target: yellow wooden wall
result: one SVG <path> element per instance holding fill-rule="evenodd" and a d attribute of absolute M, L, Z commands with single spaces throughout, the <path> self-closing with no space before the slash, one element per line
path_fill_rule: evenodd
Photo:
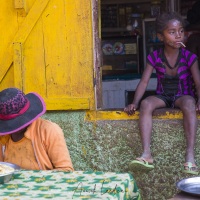
<path fill-rule="evenodd" d="M 93 44 L 91 0 L 1 0 L 0 13 L 0 28 L 1 32 L 0 47 L 0 89 L 14 86 L 20 88 L 26 93 L 34 91 L 39 93 L 45 99 L 48 110 L 66 110 L 87 109 L 91 110 L 95 109 L 93 78 Z"/>

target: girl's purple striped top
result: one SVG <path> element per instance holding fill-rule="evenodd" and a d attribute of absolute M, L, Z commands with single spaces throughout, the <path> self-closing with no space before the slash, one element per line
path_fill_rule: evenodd
<path fill-rule="evenodd" d="M 180 48 L 179 57 L 178 68 L 177 73 L 179 80 L 178 87 L 178 91 L 176 95 L 174 96 L 190 95 L 194 97 L 195 96 L 194 87 L 194 83 L 190 69 L 191 67 L 197 59 L 197 55 L 183 48 Z M 158 94 L 162 94 L 164 93 L 162 85 L 163 79 L 165 78 L 166 70 L 164 63 L 164 52 L 163 47 L 159 49 L 154 51 L 147 56 L 147 63 L 148 63 L 156 70 L 157 80 L 157 86 L 156 93 Z"/>

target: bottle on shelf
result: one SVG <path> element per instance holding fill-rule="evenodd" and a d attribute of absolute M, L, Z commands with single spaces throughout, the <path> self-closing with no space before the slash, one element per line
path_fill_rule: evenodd
<path fill-rule="evenodd" d="M 127 28 L 128 31 L 130 31 L 130 35 L 134 35 L 135 36 L 140 35 L 142 34 L 141 23 L 142 23 L 141 14 L 135 13 L 134 13 L 130 15 L 129 18 Z"/>

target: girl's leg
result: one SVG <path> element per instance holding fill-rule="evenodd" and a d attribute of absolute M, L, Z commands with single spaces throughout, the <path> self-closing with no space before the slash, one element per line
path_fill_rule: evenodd
<path fill-rule="evenodd" d="M 152 114 L 155 109 L 158 108 L 166 107 L 166 105 L 164 101 L 154 96 L 149 96 L 141 102 L 140 109 L 139 126 L 141 137 L 143 152 L 141 156 L 143 158 L 147 161 L 151 163 L 153 162 L 153 160 L 150 149 L 151 138 L 152 130 Z"/>
<path fill-rule="evenodd" d="M 180 108 L 182 110 L 183 114 L 183 127 L 185 132 L 186 140 L 186 153 L 185 160 L 186 162 L 190 162 L 194 164 L 195 162 L 194 150 L 196 137 L 197 127 L 196 105 L 195 99 L 193 97 L 186 95 L 187 96 L 183 96 L 177 99 L 175 103 L 175 106 Z"/>

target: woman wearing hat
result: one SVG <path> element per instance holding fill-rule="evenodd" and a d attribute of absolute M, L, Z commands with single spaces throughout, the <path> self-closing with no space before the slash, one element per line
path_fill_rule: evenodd
<path fill-rule="evenodd" d="M 45 103 L 41 97 L 36 93 L 30 93 L 26 95 L 23 92 L 16 88 L 9 88 L 0 92 L 0 161 L 8 162 L 13 163 L 19 165 L 22 169 L 37 170 L 54 170 L 52 169 L 67 171 L 73 171 L 73 167 L 62 129 L 56 124 L 47 120 L 40 118 L 46 111 Z"/>

